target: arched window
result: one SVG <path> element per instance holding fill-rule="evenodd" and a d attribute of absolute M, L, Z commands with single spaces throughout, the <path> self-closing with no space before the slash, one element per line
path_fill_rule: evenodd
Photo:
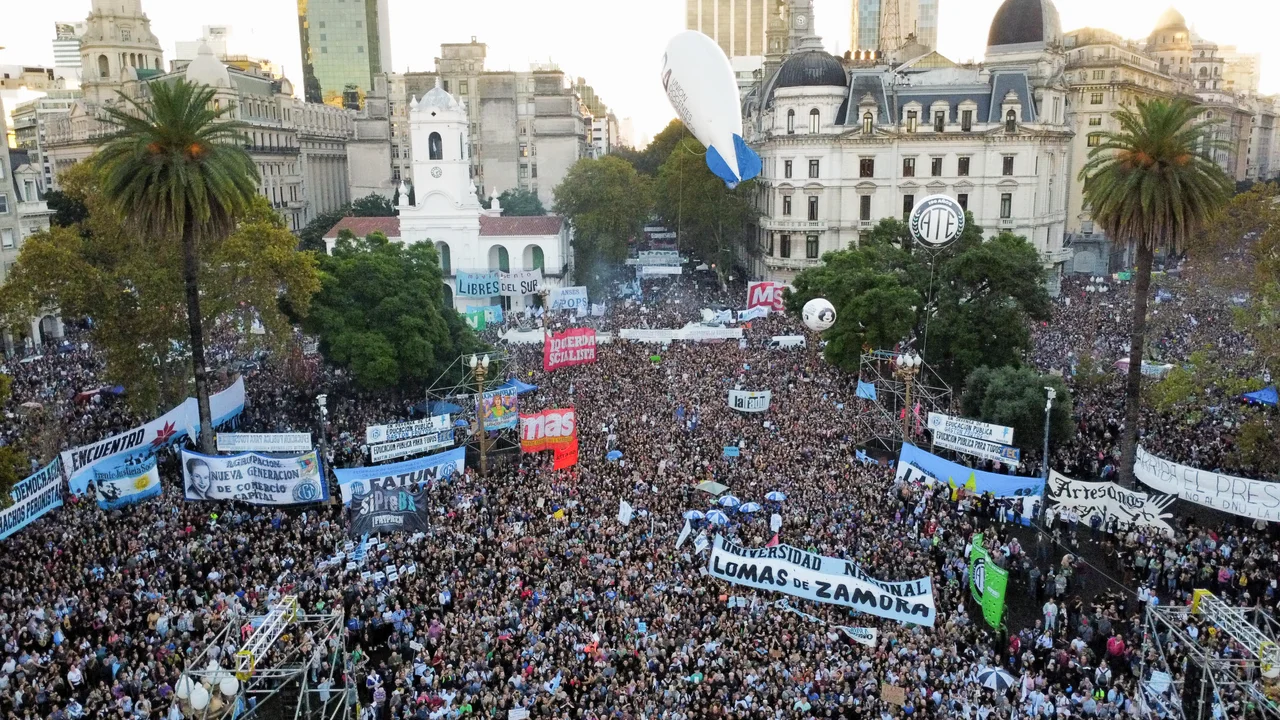
<path fill-rule="evenodd" d="M 429 137 L 429 160 L 442 160 L 442 140 L 440 134 L 436 132 L 432 132 Z"/>
<path fill-rule="evenodd" d="M 809 134 L 816 134 L 819 132 L 820 118 L 820 111 L 816 108 L 812 108 L 809 114 Z"/>
<path fill-rule="evenodd" d="M 109 62 L 107 56 L 101 53 L 98 57 L 98 72 L 100 78 L 109 78 Z"/>
<path fill-rule="evenodd" d="M 466 158 L 466 155 L 464 147 L 463 134 L 459 132 L 459 158 L 464 159 Z"/>
<path fill-rule="evenodd" d="M 787 134 L 794 134 L 795 130 L 795 112 L 793 109 L 789 109 L 787 113 L 786 130 Z"/>
<path fill-rule="evenodd" d="M 510 266 L 509 253 L 505 247 L 499 246 L 498 248 L 498 261 L 499 269 L 503 272 L 510 272 Z"/>
<path fill-rule="evenodd" d="M 451 253 L 450 246 L 444 242 L 440 242 L 437 245 L 441 268 L 444 276 L 452 276 L 451 265 Z"/>
<path fill-rule="evenodd" d="M 1208 68 L 1203 66 L 1199 69 L 1199 73 L 1200 77 L 1207 77 L 1208 75 Z"/>
<path fill-rule="evenodd" d="M 1015 109 L 1011 109 L 1007 111 L 1005 119 L 1005 129 L 1007 133 L 1015 133 L 1017 130 L 1017 115 Z"/>
<path fill-rule="evenodd" d="M 159 57 L 154 58 L 154 69 L 159 70 L 161 70 L 161 62 Z"/>
<path fill-rule="evenodd" d="M 544 252 L 540 246 L 536 245 L 532 247 L 532 261 L 533 269 L 541 270 L 545 270 L 544 263 Z"/>
<path fill-rule="evenodd" d="M 453 293 L 452 289 L 446 284 L 443 286 L 444 298 L 446 306 L 453 306 Z"/>
<path fill-rule="evenodd" d="M 865 134 L 871 134 L 873 130 L 874 117 L 871 112 L 867 111 L 862 117 L 862 132 Z"/>

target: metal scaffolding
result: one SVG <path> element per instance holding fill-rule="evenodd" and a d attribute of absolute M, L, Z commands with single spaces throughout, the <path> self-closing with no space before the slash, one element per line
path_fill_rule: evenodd
<path fill-rule="evenodd" d="M 519 365 L 516 354 L 495 348 L 487 352 L 481 352 L 477 356 L 488 356 L 491 364 L 484 373 L 470 367 L 469 360 L 473 354 L 460 355 L 427 389 L 425 398 L 430 412 L 430 405 L 435 402 L 451 403 L 462 407 L 462 413 L 453 419 L 466 419 L 470 427 L 463 429 L 466 433 L 466 447 L 480 455 L 480 442 L 476 412 L 481 392 L 489 392 L 513 378 L 520 377 Z M 520 444 L 518 424 L 514 429 L 490 430 L 485 450 L 490 458 L 500 457 L 518 451 Z"/>
<path fill-rule="evenodd" d="M 861 355 L 859 375 L 860 386 L 868 385 L 874 388 L 874 399 L 862 398 L 865 405 L 857 417 L 856 442 L 861 445 L 879 444 L 881 449 L 893 451 L 905 440 L 919 443 L 930 411 L 945 413 L 949 412 L 952 398 L 952 390 L 927 363 L 922 363 L 911 380 L 908 403 L 908 382 L 895 373 L 893 361 L 900 354 L 892 351 L 874 350 Z M 903 412 L 908 414 L 911 438 L 904 437 Z M 918 417 L 915 412 L 917 403 L 919 407 Z"/>
<path fill-rule="evenodd" d="M 346 687 L 343 679 L 348 661 L 344 612 L 309 614 L 301 613 L 296 596 L 285 596 L 266 613 L 227 624 L 209 643 L 204 651 L 187 663 L 179 687 L 184 716 L 205 720 L 221 718 L 250 719 L 349 720 L 352 707 L 346 695 L 355 689 Z M 225 667 L 209 652 L 213 648 L 225 649 L 238 646 L 233 656 L 222 659 L 234 662 L 234 667 Z M 200 694 L 204 702 L 194 703 L 195 694 Z M 321 673 L 324 661 L 329 667 Z"/>
<path fill-rule="evenodd" d="M 1180 720 L 1211 720 L 1215 718 L 1244 718 L 1244 704 L 1255 708 L 1256 716 L 1280 720 L 1280 686 L 1277 676 L 1280 671 L 1280 624 L 1261 608 L 1245 608 L 1230 606 L 1207 590 L 1196 590 L 1191 606 L 1151 605 L 1146 608 L 1140 701 L 1147 716 Z M 1193 639 L 1186 629 L 1198 620 L 1203 624 L 1199 639 Z M 1217 636 L 1212 646 L 1202 643 L 1211 626 Z"/>

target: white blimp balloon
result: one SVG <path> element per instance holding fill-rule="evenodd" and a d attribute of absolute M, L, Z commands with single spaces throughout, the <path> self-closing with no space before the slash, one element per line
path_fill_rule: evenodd
<path fill-rule="evenodd" d="M 761 159 L 742 139 L 742 117 L 737 83 L 729 60 L 716 42 L 701 32 L 690 30 L 676 35 L 671 40 L 664 55 L 661 78 L 669 100 L 683 123 L 707 149 L 706 162 L 711 171 L 733 189 L 741 182 L 757 176 L 761 170 Z"/>
<path fill-rule="evenodd" d="M 802 309 L 802 320 L 807 327 L 816 332 L 821 332 L 833 327 L 836 317 L 836 312 L 834 307 L 828 300 L 821 298 L 814 298 L 807 302 Z"/>

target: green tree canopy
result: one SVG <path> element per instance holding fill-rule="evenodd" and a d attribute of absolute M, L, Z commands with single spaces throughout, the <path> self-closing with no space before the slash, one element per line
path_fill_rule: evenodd
<path fill-rule="evenodd" d="M 370 194 L 334 210 L 318 215 L 298 232 L 298 243 L 301 250 L 324 251 L 325 247 L 323 239 L 325 234 L 344 217 L 389 217 L 399 214 L 392 201 L 378 194 Z M 410 188 L 410 203 L 414 198 L 412 188 Z"/>
<path fill-rule="evenodd" d="M 627 149 L 615 150 L 613 154 L 633 165 L 638 172 L 649 177 L 657 177 L 662 166 L 682 139 L 692 137 L 680 120 L 675 119 L 656 135 L 643 150 Z"/>
<path fill-rule="evenodd" d="M 375 193 L 370 194 L 355 200 L 351 203 L 350 216 L 359 217 L 385 217 L 394 216 L 398 213 L 389 198 Z"/>
<path fill-rule="evenodd" d="M 83 203 L 59 190 L 50 190 L 45 195 L 46 205 L 55 212 L 51 220 L 51 224 L 61 227 L 70 227 L 86 220 L 88 215 L 88 210 Z"/>
<path fill-rule="evenodd" d="M 794 282 L 795 292 L 788 294 L 787 308 L 796 314 L 811 298 L 826 297 L 837 309 L 836 325 L 825 333 L 827 360 L 855 372 L 864 347 L 884 350 L 913 337 L 925 358 L 944 379 L 956 387 L 976 367 L 1018 364 L 1022 353 L 1030 344 L 1029 321 L 1049 319 L 1049 299 L 1043 282 L 1044 271 L 1037 252 L 1024 238 L 1004 232 L 984 242 L 981 229 L 970 218 L 960 239 L 941 251 L 927 252 L 913 246 L 906 224 L 896 219 L 883 219 L 856 248 L 826 253 L 821 266 L 801 272 Z"/>
<path fill-rule="evenodd" d="M 752 201 L 756 186 L 754 181 L 748 181 L 731 190 L 708 169 L 705 160 L 706 148 L 690 136 L 679 142 L 660 167 L 655 190 L 656 211 L 666 220 L 668 227 L 678 228 L 682 250 L 715 266 L 722 276 L 728 273 L 734 258 L 758 253 L 757 243 L 746 235 L 747 225 L 758 217 Z"/>
<path fill-rule="evenodd" d="M 574 233 L 573 247 L 576 274 L 596 293 L 623 263 L 627 255 L 629 241 L 641 232 L 652 208 L 652 191 L 649 179 L 637 173 L 634 167 L 619 158 L 608 155 L 599 159 L 582 159 L 573 165 L 562 182 L 554 190 L 556 213 L 563 216 L 571 223 Z"/>
<path fill-rule="evenodd" d="M 379 232 L 362 239 L 350 240 L 344 237 L 338 240 L 333 255 L 320 256 L 321 289 L 312 301 L 310 312 L 303 321 L 304 330 L 319 337 L 321 353 L 330 361 L 347 369 L 362 388 L 373 390 L 422 388 L 447 370 L 459 355 L 475 352 L 482 347 L 458 314 L 445 299 L 443 278 L 435 248 L 430 242 L 406 246 L 390 242 Z"/>
<path fill-rule="evenodd" d="M 536 192 L 526 189 L 514 188 L 505 190 L 498 196 L 503 216 L 539 216 L 547 214 Z"/>
<path fill-rule="evenodd" d="M 10 493 L 14 485 L 24 479 L 28 466 L 27 458 L 17 445 L 11 443 L 0 447 L 0 509 L 9 507 L 13 501 Z M 0 407 L 6 406 L 11 395 L 12 378 L 7 375 L 0 374 Z"/>
<path fill-rule="evenodd" d="M 1057 394 L 1050 413 L 1050 438 L 1053 448 L 1071 440 L 1075 434 L 1070 391 L 1061 378 L 1053 375 L 1041 375 L 1031 368 L 1009 366 L 994 368 L 984 366 L 976 369 L 967 378 L 961 400 L 962 411 L 966 417 L 1013 428 L 1016 446 L 1026 452 L 1041 451 L 1045 419 L 1046 387 L 1053 387 Z"/>

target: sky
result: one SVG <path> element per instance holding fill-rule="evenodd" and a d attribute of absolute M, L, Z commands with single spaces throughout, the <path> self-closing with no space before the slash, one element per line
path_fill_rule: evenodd
<path fill-rule="evenodd" d="M 393 70 L 432 71 L 441 42 L 468 42 L 472 36 L 487 44 L 489 70 L 523 70 L 532 62 L 555 61 L 567 74 L 584 77 L 619 118 L 633 117 L 637 136 L 653 135 L 675 116 L 658 81 L 661 57 L 669 37 L 684 29 L 686 0 L 604 0 L 590 4 L 575 0 L 476 0 L 472 2 L 443 2 L 439 0 L 390 0 Z M 265 58 L 279 64 L 300 91 L 302 84 L 295 0 L 219 0 L 210 4 L 185 0 L 141 0 L 168 61 L 173 58 L 175 42 L 198 39 L 203 25 L 231 25 L 230 52 Z M 1243 52 L 1264 52 L 1261 79 L 1263 93 L 1280 93 L 1280 50 L 1264 53 L 1280 20 L 1280 3 L 1275 0 L 1182 0 L 1176 4 L 1196 33 L 1222 45 L 1235 45 Z M 52 65 L 53 22 L 84 19 L 90 8 L 90 0 L 5 0 L 4 20 L 0 26 L 0 64 Z M 1104 28 L 1130 38 L 1145 39 L 1170 0 L 1060 0 L 1057 4 L 1065 31 L 1087 26 Z M 982 59 L 990 20 L 1003 0 L 940 0 L 939 51 L 954 60 Z M 815 0 L 815 27 L 829 50 L 838 54 L 848 49 L 852 0 Z"/>

